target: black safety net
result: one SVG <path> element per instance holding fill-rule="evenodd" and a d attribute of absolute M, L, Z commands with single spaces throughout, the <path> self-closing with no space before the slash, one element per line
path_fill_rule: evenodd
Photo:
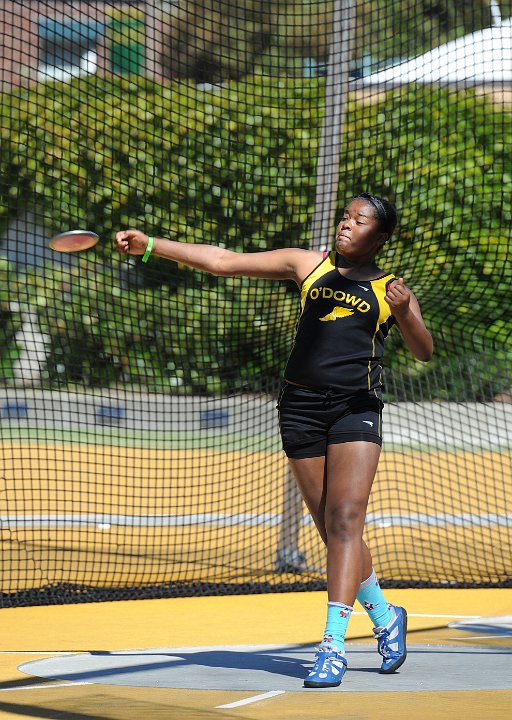
<path fill-rule="evenodd" d="M 510 586 L 512 582 L 512 517 L 507 500 L 512 479 L 512 338 L 510 318 L 512 191 L 512 2 L 402 0 L 176 0 L 168 2 L 1 2 L 0 199 L 0 602 L 4 607 L 117 599 L 324 589 L 325 551 L 290 475 L 279 438 L 276 404 L 300 306 L 298 286 L 289 281 L 219 277 L 155 257 L 122 256 L 112 247 L 116 231 L 132 227 L 161 238 L 251 252 L 287 247 L 332 249 L 336 225 L 349 199 L 366 190 L 396 204 L 399 226 L 378 261 L 412 287 L 436 343 L 432 362 L 414 361 L 396 328 L 389 335 L 384 361 L 384 444 L 364 531 L 383 585 L 398 587 Z M 73 228 L 94 231 L 100 242 L 82 252 L 62 252 L 49 246 L 53 236 Z"/>

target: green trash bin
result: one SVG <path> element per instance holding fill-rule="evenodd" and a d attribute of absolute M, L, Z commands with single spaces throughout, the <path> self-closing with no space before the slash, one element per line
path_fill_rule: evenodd
<path fill-rule="evenodd" d="M 119 75 L 143 74 L 145 66 L 145 19 L 121 14 L 119 16 L 111 19 L 108 25 L 108 32 L 110 52 L 110 61 L 112 72 Z"/>

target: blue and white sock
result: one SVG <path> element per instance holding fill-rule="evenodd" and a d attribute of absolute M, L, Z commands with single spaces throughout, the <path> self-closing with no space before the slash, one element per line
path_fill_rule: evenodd
<path fill-rule="evenodd" d="M 344 655 L 344 642 L 347 627 L 353 608 L 340 602 L 329 601 L 327 609 L 327 617 L 325 630 L 322 645 L 327 645 L 336 647 L 338 652 Z"/>
<path fill-rule="evenodd" d="M 367 612 L 375 627 L 384 627 L 391 623 L 394 617 L 392 607 L 387 602 L 384 597 L 374 569 L 372 567 L 372 573 L 369 578 L 362 582 L 357 595 L 357 599 Z"/>

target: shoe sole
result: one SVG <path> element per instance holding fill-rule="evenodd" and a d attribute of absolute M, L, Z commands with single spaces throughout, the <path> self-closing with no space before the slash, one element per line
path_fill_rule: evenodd
<path fill-rule="evenodd" d="M 341 684 L 341 680 L 329 683 L 310 681 L 304 681 L 304 687 L 307 688 L 319 688 L 336 687 L 340 685 Z"/>
<path fill-rule="evenodd" d="M 398 661 L 390 667 L 386 669 L 379 669 L 379 674 L 391 674 L 401 667 L 405 661 L 407 656 L 406 640 L 407 630 L 407 614 L 406 609 L 402 608 L 404 619 L 404 653 Z"/>
<path fill-rule="evenodd" d="M 304 680 L 303 687 L 308 688 L 321 688 L 336 687 L 340 685 L 345 674 L 347 670 L 347 665 L 345 665 L 341 673 L 341 677 L 339 679 L 332 682 L 321 681 L 309 680 Z"/>

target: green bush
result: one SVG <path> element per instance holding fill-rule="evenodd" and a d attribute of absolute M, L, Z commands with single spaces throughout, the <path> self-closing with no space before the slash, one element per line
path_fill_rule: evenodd
<path fill-rule="evenodd" d="M 295 299 L 283 284 L 271 284 L 240 278 L 229 279 L 211 287 L 200 283 L 157 286 L 127 290 L 117 261 L 111 266 L 82 258 L 71 270 L 31 270 L 19 275 L 18 290 L 25 299 L 26 305 L 38 309 L 41 329 L 52 338 L 48 365 L 43 375 L 49 386 L 68 386 L 72 384 L 101 387 L 120 385 L 136 387 L 143 386 L 150 390 L 218 394 L 244 389 L 244 382 L 256 391 L 264 391 L 272 378 L 278 377 L 289 349 L 287 341 L 292 332 L 295 314 Z"/>
<path fill-rule="evenodd" d="M 353 104 L 346 129 L 339 196 L 340 205 L 352 190 L 369 188 L 395 201 L 399 214 L 399 230 L 382 254 L 382 264 L 403 276 L 419 298 L 426 321 L 434 336 L 435 352 L 433 361 L 427 365 L 411 361 L 400 334 L 392 331 L 386 347 L 385 363 L 388 368 L 390 397 L 404 398 L 407 387 L 410 396 L 461 399 L 475 397 L 488 399 L 511 385 L 512 329 L 508 317 L 511 307 L 509 290 L 512 277 L 510 258 L 512 204 L 511 195 L 504 190 L 512 181 L 512 145 L 509 132 L 512 112 L 490 98 L 478 97 L 470 91 L 457 92 L 427 86 L 390 92 L 381 103 L 368 105 Z M 451 371 L 460 364 L 466 368 L 459 373 Z"/>
<path fill-rule="evenodd" d="M 0 378 L 12 379 L 12 368 L 19 355 L 19 350 L 13 339 L 16 333 L 21 329 L 22 323 L 20 300 L 20 285 L 18 281 L 18 275 L 6 259 L 0 257 Z"/>
<path fill-rule="evenodd" d="M 104 237 L 111 237 L 113 229 L 142 224 L 150 231 L 178 239 L 225 243 L 238 249 L 271 247 L 280 233 L 285 233 L 287 242 L 298 241 L 309 217 L 314 188 L 314 173 L 321 88 L 317 83 L 284 80 L 278 82 L 256 77 L 245 86 L 234 85 L 212 93 L 202 92 L 187 84 L 177 83 L 164 87 L 147 82 L 80 80 L 68 85 L 38 86 L 33 92 L 10 96 L 2 109 L 1 176 L 6 179 L 1 192 L 0 213 L 6 215 L 28 203 L 41 209 L 50 227 L 93 225 Z M 305 104 L 313 109 L 305 113 Z"/>
<path fill-rule="evenodd" d="M 1 106 L 0 215 L 5 221 L 24 208 L 36 208 L 52 231 L 88 225 L 100 233 L 104 243 L 82 257 L 77 267 L 67 272 L 50 268 L 22 273 L 11 286 L 9 298 L 21 296 L 39 310 L 42 326 L 53 337 L 46 381 L 54 385 L 85 381 L 100 386 L 124 383 L 154 388 L 213 393 L 241 387 L 260 388 L 282 371 L 292 337 L 299 299 L 288 285 L 242 279 L 222 280 L 152 258 L 147 267 L 112 253 L 111 241 L 116 230 L 133 225 L 155 235 L 197 243 L 211 243 L 241 251 L 255 251 L 291 245 L 307 247 L 315 194 L 315 177 L 322 109 L 323 81 L 255 77 L 206 93 L 181 82 L 164 87 L 148 82 L 81 80 L 65 85 L 49 85 L 3 97 Z M 461 396 L 455 386 L 437 389 L 433 377 L 456 357 L 492 355 L 509 363 L 512 353 L 509 310 L 511 197 L 502 190 L 511 181 L 510 113 L 473 93 L 431 88 L 392 90 L 377 102 L 351 99 L 342 146 L 339 201 L 340 212 L 349 196 L 368 189 L 396 201 L 400 217 L 399 230 L 383 254 L 382 264 L 402 275 L 418 296 L 438 350 L 433 365 L 410 362 L 398 333 L 391 334 L 386 355 L 388 371 L 403 378 L 395 387 L 421 387 L 438 397 Z M 502 390 L 503 381 L 487 363 L 478 361 L 486 383 L 486 396 Z M 5 345 L 16 321 L 3 297 Z"/>

